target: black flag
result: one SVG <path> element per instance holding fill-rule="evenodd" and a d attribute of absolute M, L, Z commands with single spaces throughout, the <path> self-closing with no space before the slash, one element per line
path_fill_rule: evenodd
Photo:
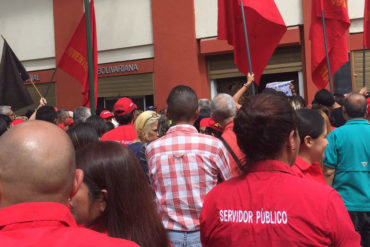
<path fill-rule="evenodd" d="M 7 105 L 11 106 L 14 111 L 27 106 L 33 104 L 33 101 L 24 84 L 24 81 L 29 79 L 29 75 L 8 44 L 5 39 L 3 49 L 0 67 L 0 105 Z"/>

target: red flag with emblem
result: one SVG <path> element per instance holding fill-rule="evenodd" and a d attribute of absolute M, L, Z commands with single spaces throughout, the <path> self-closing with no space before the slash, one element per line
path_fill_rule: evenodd
<path fill-rule="evenodd" d="M 241 73 L 248 75 L 249 71 L 242 17 L 241 10 L 241 1 L 243 3 L 246 19 L 251 60 L 253 71 L 255 75 L 255 82 L 258 84 L 264 70 L 269 60 L 287 29 L 283 19 L 274 1 L 275 0 L 260 0 L 256 1 L 252 0 L 218 0 L 218 39 L 227 40 L 229 44 L 234 47 L 234 61 Z"/>
<path fill-rule="evenodd" d="M 82 105 L 89 107 L 90 103 L 89 97 L 90 91 L 88 76 L 88 66 L 86 25 L 85 18 L 85 14 L 83 14 L 78 26 L 68 44 L 62 56 L 59 61 L 57 66 L 80 82 L 82 85 L 82 90 L 83 100 Z M 95 101 L 95 105 L 97 102 L 97 90 L 98 92 L 97 83 L 97 47 L 96 28 L 95 15 L 94 4 L 93 0 L 90 0 L 90 13 L 91 35 L 93 54 L 94 81 Z"/>
<path fill-rule="evenodd" d="M 347 5 L 345 0 L 312 0 L 312 20 L 310 33 L 311 47 L 312 80 L 319 90 L 325 88 L 329 81 L 324 40 L 321 10 L 323 9 L 324 11 L 329 58 L 332 76 L 334 75 L 336 71 L 348 61 L 348 53 L 346 33 L 350 25 L 350 21 L 348 15 Z"/>
<path fill-rule="evenodd" d="M 368 49 L 370 49 L 370 5 L 369 0 L 365 0 L 364 20 L 364 46 Z"/>

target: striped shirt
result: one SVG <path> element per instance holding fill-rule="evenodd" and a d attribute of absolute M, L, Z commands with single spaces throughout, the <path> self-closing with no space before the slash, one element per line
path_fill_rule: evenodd
<path fill-rule="evenodd" d="M 218 182 L 231 178 L 231 172 L 227 152 L 221 141 L 211 136 L 199 134 L 193 126 L 189 125 L 177 125 L 170 128 L 165 136 L 149 144 L 146 151 L 150 180 L 156 195 L 156 203 L 165 228 L 170 230 L 185 231 L 194 231 L 199 230 L 199 218 L 205 196 Z"/>

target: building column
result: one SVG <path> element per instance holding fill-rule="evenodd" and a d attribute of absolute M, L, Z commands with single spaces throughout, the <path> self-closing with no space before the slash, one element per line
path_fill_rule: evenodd
<path fill-rule="evenodd" d="M 169 0 L 152 0 L 152 14 L 153 32 L 154 54 L 154 93 L 155 105 L 160 109 L 166 108 L 166 100 L 170 91 L 174 86 L 182 84 L 192 87 L 196 92 L 199 98 L 210 98 L 210 88 L 208 80 L 207 67 L 207 63 L 205 57 L 200 55 L 200 45 L 196 38 L 194 0 L 179 1 Z"/>
<path fill-rule="evenodd" d="M 54 25 L 56 65 L 63 53 L 65 48 L 77 27 L 84 12 L 83 4 L 83 0 L 53 0 Z M 82 96 L 81 91 L 82 87 L 81 83 L 62 70 L 58 69 L 55 76 L 56 86 L 56 95 L 58 108 L 63 108 L 71 110 L 82 104 Z"/>

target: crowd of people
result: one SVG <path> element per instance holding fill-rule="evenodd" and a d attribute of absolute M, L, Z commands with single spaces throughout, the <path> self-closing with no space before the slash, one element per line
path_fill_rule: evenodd
<path fill-rule="evenodd" d="M 302 97 L 295 95 L 291 97 L 272 89 L 266 89 L 255 96 L 249 95 L 239 102 L 253 83 L 253 75 L 248 75 L 246 82 L 235 95 L 219 94 L 212 99 L 199 99 L 192 88 L 181 85 L 174 87 L 168 95 L 166 108 L 159 112 L 154 108 L 141 111 L 130 98 L 124 97 L 118 100 L 111 109 L 102 109 L 92 116 L 90 109 L 81 106 L 71 111 L 50 106 L 43 97 L 37 108 L 17 117 L 10 106 L 0 106 L 0 246 L 156 246 L 160 247 L 203 246 L 370 246 L 370 134 L 370 99 L 366 89 L 343 96 L 334 96 L 325 89 L 318 91 L 313 102 L 307 105 Z"/>

